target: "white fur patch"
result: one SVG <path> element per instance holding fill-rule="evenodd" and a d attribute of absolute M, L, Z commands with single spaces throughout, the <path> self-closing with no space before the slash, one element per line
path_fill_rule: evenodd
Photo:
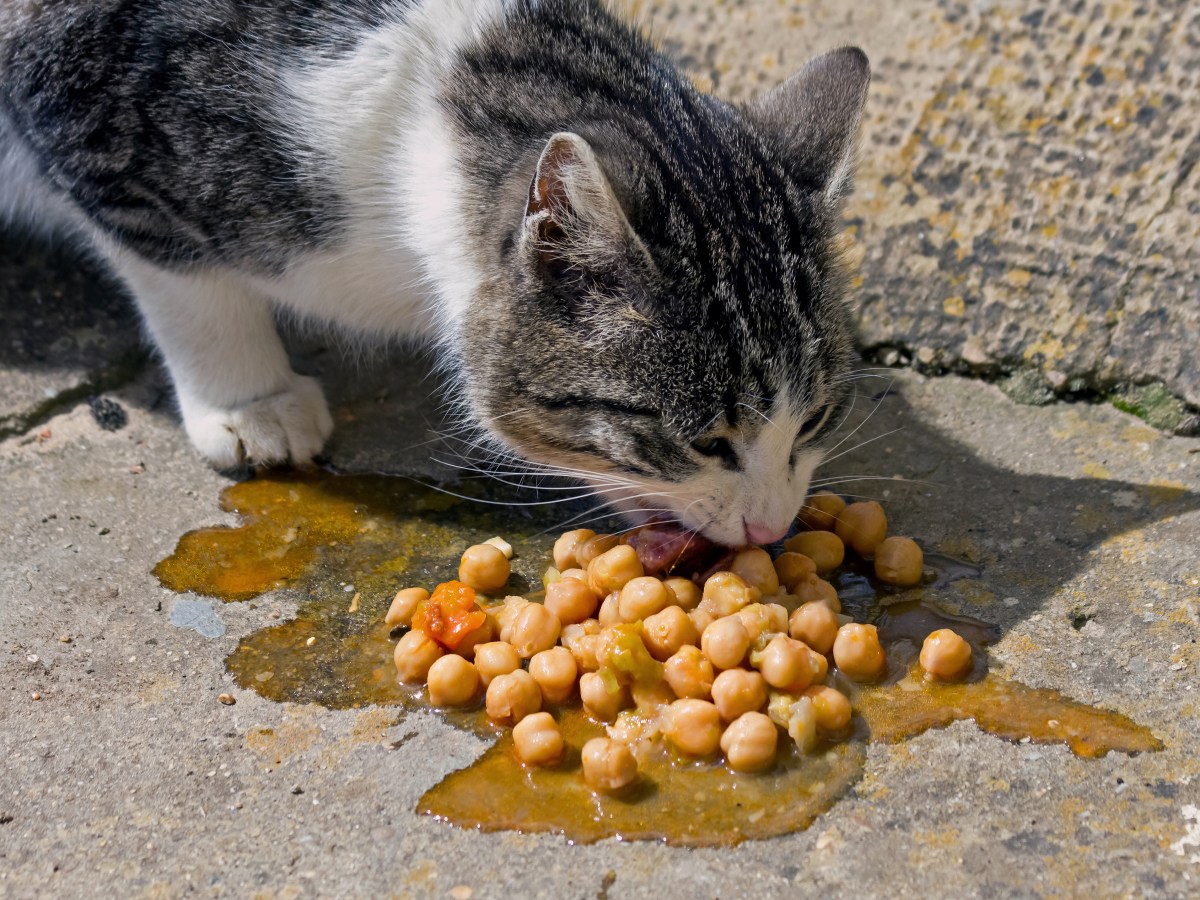
<path fill-rule="evenodd" d="M 434 98 L 442 77 L 458 49 L 504 12 L 504 0 L 440 0 L 407 11 L 403 22 L 384 23 L 347 58 L 295 66 L 285 80 L 290 95 L 278 112 L 295 141 L 338 160 L 338 171 L 331 173 L 348 199 L 349 223 L 342 249 L 314 254 L 297 262 L 282 278 L 256 281 L 258 287 L 302 314 L 329 319 L 358 330 L 381 335 L 416 334 L 445 336 L 456 327 L 482 280 L 463 241 L 468 229 L 458 201 L 465 193 L 448 124 Z"/>

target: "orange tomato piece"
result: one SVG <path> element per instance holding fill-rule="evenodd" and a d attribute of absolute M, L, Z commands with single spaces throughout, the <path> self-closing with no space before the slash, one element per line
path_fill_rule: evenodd
<path fill-rule="evenodd" d="M 419 604 L 412 618 L 412 627 L 419 630 L 438 643 L 450 650 L 455 649 L 467 635 L 484 624 L 486 615 L 476 602 L 476 593 L 473 588 L 458 581 L 450 581 L 437 586 L 430 598 Z"/>

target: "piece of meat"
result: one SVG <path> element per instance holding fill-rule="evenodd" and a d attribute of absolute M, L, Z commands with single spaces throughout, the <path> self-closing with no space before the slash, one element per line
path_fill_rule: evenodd
<path fill-rule="evenodd" d="M 686 531 L 671 523 L 654 523 L 635 530 L 625 535 L 622 541 L 634 548 L 646 574 L 659 576 L 676 575 L 688 576 L 714 570 L 713 567 L 731 558 L 733 551 L 711 541 L 695 532 Z"/>

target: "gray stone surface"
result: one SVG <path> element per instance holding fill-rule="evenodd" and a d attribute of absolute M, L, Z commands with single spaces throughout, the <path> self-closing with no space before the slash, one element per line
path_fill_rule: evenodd
<path fill-rule="evenodd" d="M 152 373 L 113 395 L 131 412 L 125 430 L 102 432 L 82 405 L 49 421 L 49 439 L 12 438 L 0 445 L 4 511 L 0 567 L 0 896 L 183 896 L 441 896 L 466 884 L 476 897 L 652 897 L 670 889 L 681 896 L 1140 895 L 1183 897 L 1194 893 L 1200 870 L 1186 841 L 1196 831 L 1187 811 L 1200 804 L 1200 706 L 1195 677 L 1200 663 L 1200 441 L 1165 436 L 1106 406 L 1015 406 L 994 387 L 954 377 L 930 379 L 904 372 L 878 408 L 864 400 L 853 423 L 869 418 L 826 471 L 829 477 L 902 476 L 906 481 L 844 481 L 838 489 L 883 499 L 898 531 L 983 565 L 984 578 L 962 582 L 956 608 L 1002 626 L 995 660 L 1012 677 L 1125 713 L 1152 726 L 1166 747 L 1159 753 L 1081 761 L 1061 747 L 1008 744 L 962 723 L 892 746 L 871 746 L 865 779 L 807 832 L 728 850 L 688 851 L 647 844 L 572 846 L 554 837 L 463 832 L 411 813 L 419 794 L 482 751 L 482 743 L 431 715 L 273 704 L 233 685 L 222 661 L 242 635 L 290 614 L 297 598 L 286 590 L 218 609 L 228 633 L 214 639 L 171 624 L 172 596 L 149 572 L 187 528 L 234 520 L 216 507 L 224 480 L 198 462 L 169 417 L 147 408 L 159 390 Z M 380 415 L 369 397 L 351 407 L 365 427 L 340 437 L 332 461 L 342 467 L 407 439 L 424 421 Z M 393 468 L 420 472 L 427 465 L 420 450 L 395 455 Z"/>
<path fill-rule="evenodd" d="M 462 832 L 411 813 L 418 797 L 448 772 L 474 760 L 484 744 L 432 715 L 274 704 L 233 685 L 223 661 L 240 637 L 292 613 L 298 598 L 285 589 L 229 606 L 165 591 L 150 572 L 189 528 L 236 521 L 217 507 L 226 480 L 201 464 L 178 429 L 161 371 L 134 363 L 138 343 L 129 307 L 87 270 L 7 241 L 0 257 L 0 777 L 0 896 L 364 896 L 546 897 L 1019 896 L 1194 896 L 1200 881 L 1200 558 L 1200 440 L 1167 436 L 1106 405 L 1019 406 L 980 381 L 902 372 L 863 379 L 860 407 L 847 431 L 866 420 L 822 475 L 905 481 L 843 481 L 836 489 L 883 499 L 897 531 L 981 564 L 984 577 L 957 583 L 956 608 L 1002 627 L 995 660 L 1013 678 L 1120 711 L 1153 727 L 1163 752 L 1082 761 L 1060 747 L 1007 744 L 964 722 L 896 745 L 872 745 L 864 780 L 806 832 L 724 851 L 612 842 L 576 847 L 554 837 Z M 1033 5 L 697 3 L 657 7 L 659 25 L 727 95 L 741 96 L 777 80 L 818 49 L 856 41 L 871 53 L 877 72 L 859 192 L 851 207 L 868 343 L 902 346 L 934 368 L 965 358 L 976 368 L 1025 364 L 1104 387 L 1122 378 L 1163 380 L 1195 402 L 1195 280 L 1186 255 L 1195 241 L 1195 119 L 1179 112 L 1194 94 L 1196 9 L 1077 6 L 1072 26 L 1049 6 L 1038 26 L 1021 20 Z M 339 468 L 442 475 L 437 384 L 421 356 L 399 350 L 360 361 L 333 340 L 297 336 L 297 364 L 327 381 L 338 426 L 329 454 Z M 103 432 L 79 398 L 101 386 L 130 413 L 125 429 Z M 207 616 L 181 628 L 175 610 L 207 604 L 224 633 Z M 1066 145 L 1085 158 L 1056 158 L 1037 150 Z M 1041 123 L 1036 99 L 1070 125 Z M 894 376 L 895 392 L 870 402 Z"/>
<path fill-rule="evenodd" d="M 1037 370 L 1055 390 L 1108 392 L 1122 383 L 1160 381 L 1194 407 L 1200 406 L 1200 282 L 1193 256 L 1200 241 L 1200 121 L 1194 113 L 1200 103 L 1200 8 L 1186 0 L 1122 3 L 951 2 L 947 0 L 858 4 L 821 0 L 793 3 L 662 0 L 650 3 L 659 32 L 684 54 L 699 77 L 725 96 L 748 97 L 780 80 L 817 52 L 846 43 L 862 45 L 875 69 L 855 194 L 848 205 L 849 252 L 858 269 L 863 345 L 869 350 L 900 349 L 924 368 L 999 373 L 1026 366 Z"/>

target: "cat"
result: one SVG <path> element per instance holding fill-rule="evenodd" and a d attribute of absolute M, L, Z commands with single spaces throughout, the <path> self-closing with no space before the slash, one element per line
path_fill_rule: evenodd
<path fill-rule="evenodd" d="M 0 204 L 6 215 L 62 222 L 87 238 L 128 286 L 172 378 L 184 427 L 197 449 L 217 467 L 308 460 L 324 446 L 333 424 L 319 384 L 292 371 L 272 318 L 276 306 L 368 336 L 408 335 L 434 343 L 470 421 L 530 470 L 574 474 L 634 522 L 663 515 L 726 546 L 770 542 L 783 536 L 803 503 L 823 442 L 844 417 L 853 333 L 837 239 L 870 72 L 865 54 L 849 46 L 826 53 L 753 103 L 737 106 L 700 92 L 640 31 L 599 0 L 158 0 L 7 0 L 0 10 Z"/>

